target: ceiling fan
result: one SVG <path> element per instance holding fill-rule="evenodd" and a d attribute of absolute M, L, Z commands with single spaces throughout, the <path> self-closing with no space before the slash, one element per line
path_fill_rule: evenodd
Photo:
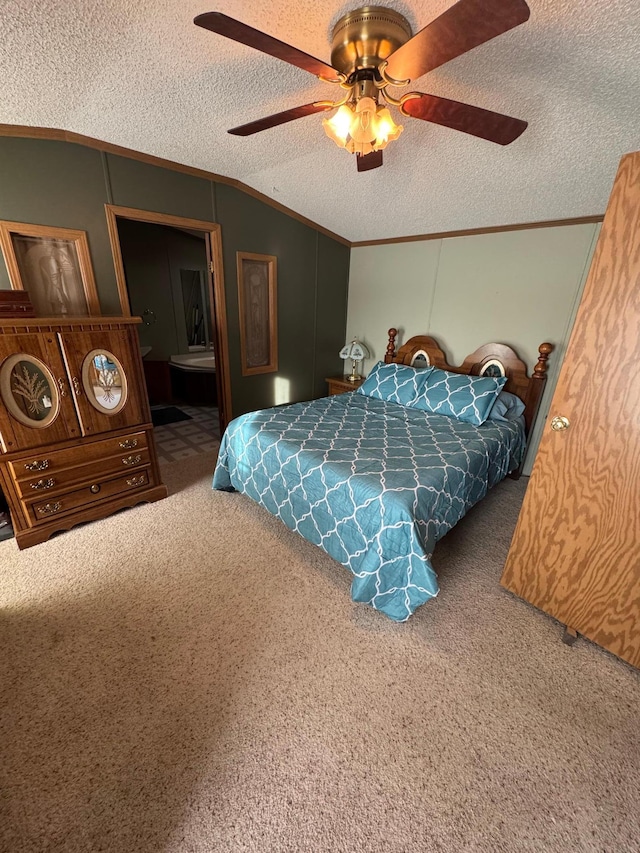
<path fill-rule="evenodd" d="M 460 0 L 413 36 L 408 20 L 395 10 L 380 6 L 365 6 L 354 10 L 340 19 L 333 29 L 330 65 L 256 29 L 218 12 L 203 13 L 194 19 L 195 24 L 292 64 L 342 88 L 343 96 L 334 101 L 315 101 L 230 129 L 229 134 L 247 136 L 313 114 L 337 109 L 336 115 L 322 121 L 326 132 L 340 147 L 356 154 L 358 172 L 382 166 L 382 150 L 403 131 L 402 125 L 396 125 L 386 105 L 379 104 L 379 100 L 398 108 L 403 115 L 442 125 L 503 145 L 511 143 L 521 135 L 527 126 L 525 121 L 439 96 L 411 91 L 397 98 L 387 91 L 387 87 L 404 87 L 411 81 L 528 20 L 531 11 L 524 0 Z"/>

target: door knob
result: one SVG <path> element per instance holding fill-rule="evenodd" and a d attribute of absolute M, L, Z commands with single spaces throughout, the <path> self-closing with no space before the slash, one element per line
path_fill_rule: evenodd
<path fill-rule="evenodd" d="M 555 431 L 563 431 L 568 429 L 570 425 L 570 421 L 566 417 L 562 416 L 555 416 L 551 421 L 551 428 Z"/>

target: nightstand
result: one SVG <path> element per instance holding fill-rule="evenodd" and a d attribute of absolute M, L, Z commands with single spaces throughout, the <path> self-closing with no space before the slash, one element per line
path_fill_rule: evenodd
<path fill-rule="evenodd" d="M 328 394 L 329 396 L 343 393 L 354 390 L 360 386 L 364 380 L 362 378 L 353 382 L 342 376 L 334 376 L 334 377 L 325 378 L 328 386 Z"/>

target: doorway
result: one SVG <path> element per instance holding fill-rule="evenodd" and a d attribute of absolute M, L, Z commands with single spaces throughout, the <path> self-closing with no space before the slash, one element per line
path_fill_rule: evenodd
<path fill-rule="evenodd" d="M 145 376 L 160 459 L 173 461 L 214 448 L 231 416 L 226 314 L 219 225 L 212 223 L 110 205 L 105 205 L 123 314 L 141 316 L 142 323 L 138 328 Z"/>

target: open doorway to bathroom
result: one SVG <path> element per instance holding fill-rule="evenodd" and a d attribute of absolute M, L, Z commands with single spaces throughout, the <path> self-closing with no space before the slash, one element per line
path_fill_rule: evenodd
<path fill-rule="evenodd" d="M 143 318 L 138 330 L 158 453 L 161 460 L 169 462 L 215 449 L 230 414 L 226 327 L 219 225 L 107 205 L 107 215 L 122 305 L 132 314 Z"/>

